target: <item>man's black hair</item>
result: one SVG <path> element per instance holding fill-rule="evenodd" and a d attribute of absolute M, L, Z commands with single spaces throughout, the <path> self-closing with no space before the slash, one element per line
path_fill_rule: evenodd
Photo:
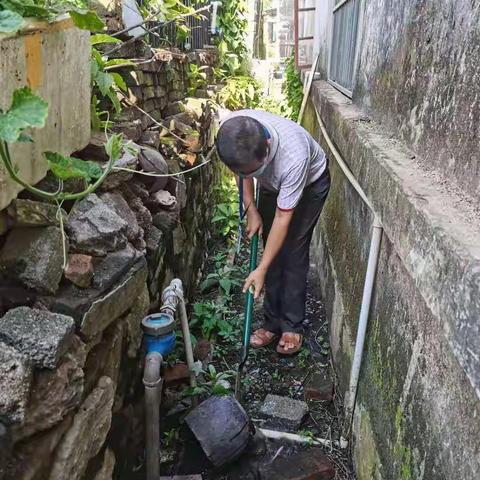
<path fill-rule="evenodd" d="M 220 128 L 216 139 L 217 151 L 221 159 L 227 166 L 236 171 L 249 164 L 253 161 L 259 161 L 263 159 L 267 156 L 268 150 L 267 138 L 264 128 L 260 122 L 250 117 L 244 116 L 237 116 L 225 121 Z"/>

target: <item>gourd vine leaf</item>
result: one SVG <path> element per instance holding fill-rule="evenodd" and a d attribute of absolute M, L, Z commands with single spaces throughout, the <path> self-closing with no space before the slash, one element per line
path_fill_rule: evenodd
<path fill-rule="evenodd" d="M 5 112 L 0 112 L 0 139 L 9 143 L 13 143 L 19 140 L 23 130 L 29 127 L 41 128 L 45 126 L 45 122 L 48 114 L 48 103 L 33 93 L 28 86 L 14 91 L 12 103 L 10 109 Z M 22 141 L 25 139 L 22 136 Z"/>
<path fill-rule="evenodd" d="M 115 134 L 110 136 L 105 146 L 105 150 L 110 159 L 116 162 L 120 157 L 122 153 L 124 144 L 123 143 L 123 134 Z"/>
<path fill-rule="evenodd" d="M 100 18 L 95 11 L 90 10 L 86 11 L 82 10 L 73 10 L 69 12 L 72 19 L 75 25 L 79 28 L 84 30 L 88 30 L 92 32 L 104 30 L 105 26 L 104 22 Z"/>
<path fill-rule="evenodd" d="M 21 15 L 17 13 L 10 10 L 4 10 L 0 12 L 0 33 L 14 33 L 19 30 L 22 26 L 24 21 Z"/>
<path fill-rule="evenodd" d="M 67 157 L 55 152 L 44 152 L 44 155 L 48 162 L 50 169 L 55 176 L 60 179 L 65 181 L 65 180 L 77 178 L 84 178 L 88 183 L 93 179 L 97 179 L 101 177 L 103 173 L 102 168 L 97 164 L 90 161 L 86 161 L 73 157 Z"/>
<path fill-rule="evenodd" d="M 116 43 L 121 43 L 121 40 L 112 36 L 105 34 L 95 34 L 90 37 L 90 42 L 92 46 L 99 45 L 97 44 Z"/>

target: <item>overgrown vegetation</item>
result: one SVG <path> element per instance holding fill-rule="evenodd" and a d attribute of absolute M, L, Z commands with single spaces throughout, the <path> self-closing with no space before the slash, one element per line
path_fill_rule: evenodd
<path fill-rule="evenodd" d="M 303 98 L 303 85 L 301 79 L 300 74 L 296 68 L 293 54 L 289 59 L 286 60 L 285 81 L 283 85 L 283 89 L 290 112 L 290 118 L 295 121 L 297 121 Z"/>
<path fill-rule="evenodd" d="M 50 21 L 54 20 L 59 16 L 63 14 L 69 14 L 75 25 L 79 28 L 93 31 L 97 31 L 103 29 L 104 25 L 102 21 L 94 11 L 88 9 L 88 2 L 85 0 L 0 0 L 0 33 L 14 33 L 21 29 L 25 22 L 24 18 L 30 17 Z"/>

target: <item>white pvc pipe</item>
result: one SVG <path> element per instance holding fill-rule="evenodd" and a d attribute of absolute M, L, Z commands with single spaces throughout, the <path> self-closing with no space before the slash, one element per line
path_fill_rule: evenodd
<path fill-rule="evenodd" d="M 184 342 L 187 365 L 189 370 L 190 378 L 190 385 L 193 389 L 197 386 L 195 370 L 194 369 L 194 358 L 191 338 L 186 310 L 186 307 L 184 297 L 182 292 L 180 299 L 180 317 L 183 336 Z"/>
<path fill-rule="evenodd" d="M 335 441 L 313 437 L 309 437 L 291 433 L 287 432 L 280 432 L 273 430 L 262 429 L 258 429 L 265 437 L 274 440 L 285 440 L 298 443 L 314 445 L 320 445 L 328 447 L 337 446 L 340 444 Z"/>
<path fill-rule="evenodd" d="M 346 402 L 344 426 L 341 439 L 342 444 L 347 441 L 350 433 L 356 401 L 360 370 L 362 361 L 366 333 L 373 290 L 377 268 L 383 229 L 375 217 L 373 228 L 364 287 L 361 308 L 357 330 L 357 335 L 354 356 L 351 369 L 349 387 Z"/>
<path fill-rule="evenodd" d="M 375 216 L 373 224 L 373 229 L 363 293 L 361 308 L 358 324 L 354 358 L 352 364 L 346 402 L 344 422 L 340 443 L 341 448 L 346 448 L 348 445 L 348 439 L 350 435 L 356 402 L 360 371 L 362 362 L 366 333 L 371 302 L 377 268 L 381 241 L 383 233 L 383 227 L 370 201 L 362 188 L 335 146 L 332 141 L 316 108 L 315 109 L 316 117 L 323 136 L 338 165 L 352 186 Z"/>

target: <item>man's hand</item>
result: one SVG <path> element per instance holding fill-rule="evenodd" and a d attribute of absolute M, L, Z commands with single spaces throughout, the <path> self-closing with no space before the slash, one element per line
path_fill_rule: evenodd
<path fill-rule="evenodd" d="M 264 287 L 267 270 L 261 267 L 257 267 L 254 271 L 250 273 L 246 280 L 243 289 L 243 291 L 245 294 L 252 285 L 254 289 L 254 298 L 257 299 L 261 293 Z"/>
<path fill-rule="evenodd" d="M 246 231 L 249 239 L 250 239 L 257 233 L 262 236 L 263 230 L 263 221 L 261 216 L 256 208 L 252 204 L 247 212 L 247 227 Z"/>

